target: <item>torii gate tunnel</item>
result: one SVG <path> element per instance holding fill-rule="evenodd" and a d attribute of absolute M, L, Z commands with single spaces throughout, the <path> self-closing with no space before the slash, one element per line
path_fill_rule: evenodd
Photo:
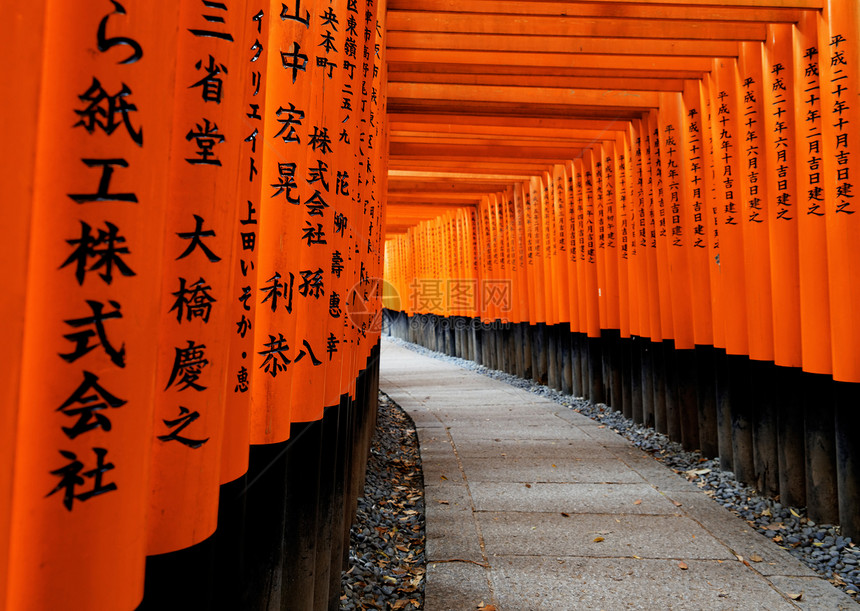
<path fill-rule="evenodd" d="M 857 426 L 860 419 L 860 207 L 852 184 L 860 162 L 860 9 L 855 0 L 287 0 L 178 0 L 33 0 L 1 5 L 3 177 L 4 340 L 0 357 L 0 610 L 66 610 L 336 608 L 348 539 L 375 419 L 381 313 L 388 332 L 602 402 L 712 457 L 756 488 L 860 535 Z"/>

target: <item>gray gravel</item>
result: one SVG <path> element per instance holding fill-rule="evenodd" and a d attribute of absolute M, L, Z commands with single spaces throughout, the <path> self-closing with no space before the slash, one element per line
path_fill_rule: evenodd
<path fill-rule="evenodd" d="M 349 569 L 342 573 L 343 592 L 340 603 L 340 610 L 376 609 L 412 611 L 423 608 L 425 565 L 425 524 L 423 478 L 417 436 L 413 422 L 385 393 L 380 393 L 377 427 L 373 437 L 367 468 L 363 496 L 359 498 L 357 516 L 350 533 Z"/>
<path fill-rule="evenodd" d="M 692 481 L 710 497 L 733 512 L 833 584 L 860 602 L 860 548 L 848 537 L 841 536 L 839 526 L 830 524 L 817 524 L 807 518 L 804 508 L 785 506 L 769 498 L 760 496 L 757 491 L 737 481 L 732 472 L 721 470 L 718 459 L 705 459 L 699 451 L 689 452 L 652 428 L 639 425 L 605 404 L 595 404 L 585 399 L 564 394 L 554 389 L 462 359 L 431 351 L 423 347 L 392 337 L 386 337 L 386 341 L 392 341 L 424 355 L 454 363 L 464 368 L 543 396 L 604 424 L 665 464 L 679 475 Z"/>

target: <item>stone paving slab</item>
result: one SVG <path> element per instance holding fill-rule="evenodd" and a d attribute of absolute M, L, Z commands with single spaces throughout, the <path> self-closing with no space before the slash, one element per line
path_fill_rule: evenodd
<path fill-rule="evenodd" d="M 774 611 L 798 608 L 754 573 L 738 562 L 707 560 L 685 560 L 686 570 L 679 568 L 679 560 L 611 558 L 528 557 L 494 557 L 491 572 L 492 586 L 501 611 L 615 610 L 619 609 L 695 611 L 736 611 L 740 609 L 762 609 Z"/>
<path fill-rule="evenodd" d="M 517 482 L 478 482 L 470 486 L 476 509 L 480 511 L 499 511 L 639 514 L 674 514 L 678 510 L 670 501 L 647 483 L 635 484 L 595 484 L 545 483 L 525 484 Z M 467 480 L 472 483 L 467 472 Z M 638 499 L 641 503 L 635 504 Z"/>
<path fill-rule="evenodd" d="M 630 609 L 734 610 L 739 609 L 860 609 L 858 604 L 685 480 L 606 427 L 556 403 L 441 360 L 426 357 L 383 340 L 380 388 L 413 417 L 418 435 L 425 477 L 427 544 L 426 611 L 474 611 L 481 602 L 503 611 Z"/>
<path fill-rule="evenodd" d="M 600 514 L 523 513 L 509 512 L 479 512 L 477 516 L 488 556 L 557 556 L 667 558 L 719 559 L 736 561 L 735 557 L 696 522 L 684 516 Z"/>
<path fill-rule="evenodd" d="M 555 457 L 541 458 L 481 458 L 461 456 L 460 460 L 471 481 L 475 482 L 568 483 L 600 483 L 604 482 L 623 483 L 643 483 L 643 479 L 639 474 L 632 471 L 622 462 L 613 458 L 593 459 L 560 459 Z"/>

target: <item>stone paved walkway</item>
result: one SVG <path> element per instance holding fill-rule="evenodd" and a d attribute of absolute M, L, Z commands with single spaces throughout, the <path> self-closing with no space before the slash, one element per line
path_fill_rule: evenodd
<path fill-rule="evenodd" d="M 631 609 L 735 610 L 740 609 L 860 609 L 848 597 L 690 484 L 607 428 L 552 401 L 383 340 L 380 387 L 414 419 L 418 433 L 425 477 L 427 543 L 426 611 L 469 611 L 493 604 L 500 611 Z"/>

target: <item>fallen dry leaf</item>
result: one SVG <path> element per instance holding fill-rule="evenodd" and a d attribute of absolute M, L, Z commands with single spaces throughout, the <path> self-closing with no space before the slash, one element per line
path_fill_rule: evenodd
<path fill-rule="evenodd" d="M 440 480 L 445 480 L 446 482 L 448 478 L 444 475 L 440 475 Z"/>
<path fill-rule="evenodd" d="M 757 563 L 763 561 L 762 557 L 755 553 L 754 553 L 750 555 L 750 560 Z"/>
<path fill-rule="evenodd" d="M 784 528 L 784 524 L 780 522 L 779 522 L 768 525 L 765 530 L 779 530 Z"/>
<path fill-rule="evenodd" d="M 682 570 L 688 570 L 688 565 L 682 561 L 678 563 L 678 567 Z"/>
<path fill-rule="evenodd" d="M 673 505 L 674 505 L 678 507 L 682 506 L 682 503 L 677 501 L 672 501 Z"/>
<path fill-rule="evenodd" d="M 570 514 L 563 512 L 562 511 L 560 515 L 564 517 L 570 517 Z"/>
<path fill-rule="evenodd" d="M 600 542 L 604 541 L 604 537 L 600 536 L 599 536 L 595 538 L 594 538 L 593 542 Z"/>
<path fill-rule="evenodd" d="M 449 501 L 445 500 L 438 500 L 437 502 L 440 504 L 448 505 L 450 504 Z"/>
<path fill-rule="evenodd" d="M 407 605 L 410 601 L 407 599 L 402 599 L 392 603 L 391 608 L 395 610 L 400 609 Z"/>
<path fill-rule="evenodd" d="M 526 488 L 530 488 L 532 487 L 531 484 L 526 483 L 525 486 Z"/>
<path fill-rule="evenodd" d="M 641 505 L 642 501 L 641 499 L 638 499 L 633 502 L 634 505 Z"/>
<path fill-rule="evenodd" d="M 799 518 L 802 516 L 792 508 L 790 508 L 790 513 L 795 517 Z"/>
<path fill-rule="evenodd" d="M 799 601 L 801 600 L 803 595 L 803 591 L 802 591 L 798 593 L 786 593 L 786 594 L 789 598 L 793 600 Z"/>

